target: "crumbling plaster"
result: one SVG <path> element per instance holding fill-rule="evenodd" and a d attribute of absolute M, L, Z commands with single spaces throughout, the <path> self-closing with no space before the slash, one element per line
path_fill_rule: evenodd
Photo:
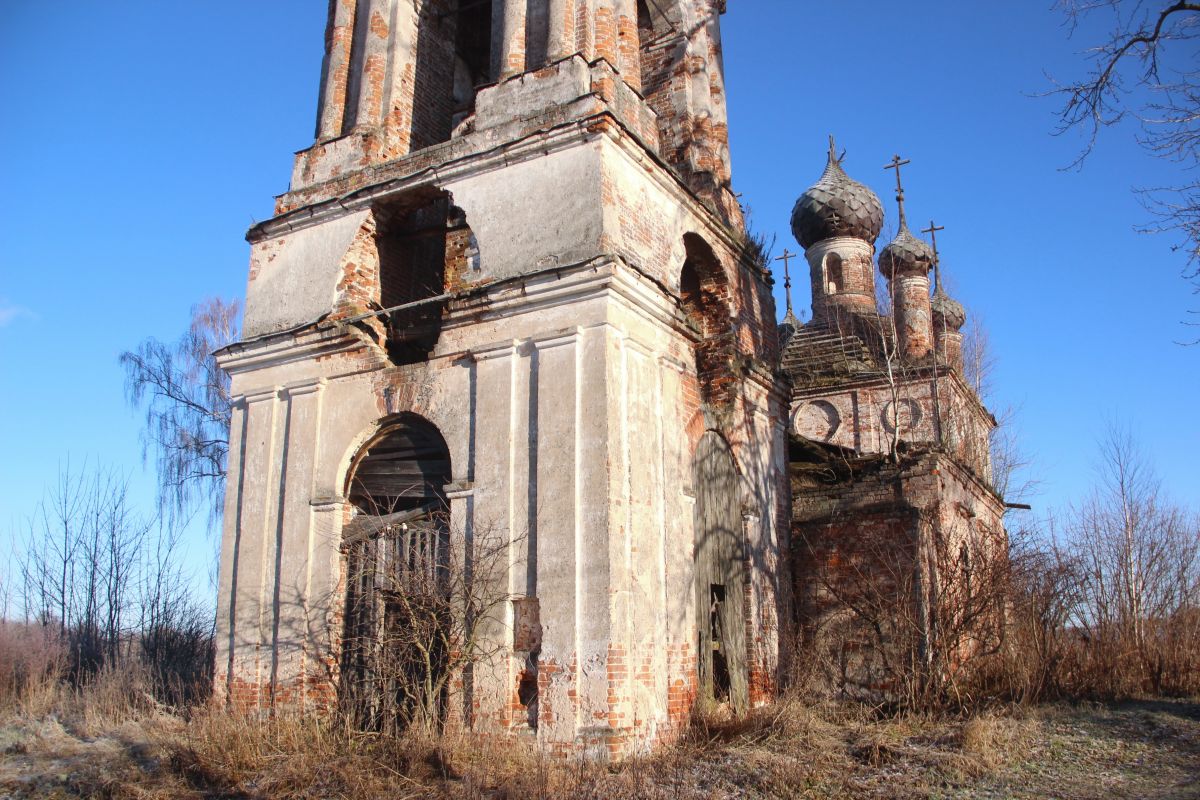
<path fill-rule="evenodd" d="M 631 20 L 581 0 L 578 20 L 596 35 L 573 54 L 485 88 L 476 96 L 475 119 L 451 140 L 410 152 L 390 128 L 399 118 L 335 133 L 335 118 L 347 111 L 346 71 L 360 70 L 360 91 L 377 77 L 370 64 L 329 55 L 318 142 L 297 155 L 291 190 L 277 200 L 277 217 L 250 230 L 253 252 L 243 341 L 223 350 L 220 363 L 231 372 L 234 409 L 218 613 L 218 696 L 242 707 L 328 706 L 336 691 L 345 562 L 340 553 L 342 526 L 356 513 L 345 497 L 349 465 L 381 425 L 411 413 L 435 425 L 449 450 L 452 482 L 445 489 L 455 535 L 508 537 L 508 590 L 516 601 L 488 623 L 496 655 L 472 669 L 471 686 L 455 686 L 451 716 L 477 730 L 528 731 L 517 688 L 525 663 L 516 646 L 516 606 L 534 594 L 539 602 L 537 741 L 549 751 L 618 758 L 679 734 L 696 700 L 697 614 L 694 586 L 693 450 L 706 430 L 728 441 L 737 469 L 747 581 L 746 632 L 751 703 L 767 702 L 777 685 L 779 630 L 789 588 L 779 573 L 789 520 L 783 445 L 788 403 L 773 367 L 777 356 L 769 276 L 747 253 L 738 210 L 728 188 L 717 22 L 706 2 L 668 2 L 683 22 L 687 67 L 663 76 L 657 104 L 647 103 L 621 74 L 639 55 L 603 38 Z M 449 284 L 436 345 L 421 363 L 398 365 L 387 354 L 384 327 L 358 316 L 381 305 L 381 269 L 371 247 L 380 211 L 443 196 L 462 211 L 478 249 L 477 270 Z M 686 317 L 679 298 L 685 234 L 705 241 L 722 279 L 714 333 L 725 344 L 720 401 L 704 401 L 694 350 L 703 334 Z M 329 47 L 348 48 L 350 8 L 338 0 Z M 419 58 L 397 38 L 393 57 Z"/>

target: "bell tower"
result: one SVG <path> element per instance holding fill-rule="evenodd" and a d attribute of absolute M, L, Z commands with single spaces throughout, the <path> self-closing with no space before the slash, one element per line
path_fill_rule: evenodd
<path fill-rule="evenodd" d="M 637 136 L 736 227 L 741 226 L 741 210 L 730 191 L 728 134 L 719 26 L 724 0 L 345 0 L 330 0 L 318 108 L 316 143 L 298 157 L 292 190 L 405 155 L 541 110 L 583 87 L 559 93 L 510 87 L 509 91 L 483 92 L 513 78 L 576 58 L 585 65 L 602 66 L 587 87 Z"/>
<path fill-rule="evenodd" d="M 504 555 L 483 602 L 456 598 L 485 616 L 470 658 L 431 705 L 451 725 L 534 736 L 547 751 L 617 758 L 678 734 L 701 693 L 742 710 L 770 699 L 776 686 L 779 616 L 788 582 L 777 572 L 788 529 L 784 445 L 787 399 L 779 384 L 771 282 L 730 188 L 717 0 L 331 0 L 315 142 L 296 156 L 290 189 L 277 199 L 276 215 L 248 232 L 252 249 L 242 341 L 219 354 L 235 393 L 220 575 L 217 695 L 240 709 L 326 708 L 349 701 L 361 725 L 397 728 L 413 712 L 385 668 L 404 659 L 388 636 L 418 563 L 477 570 L 484 553 Z"/>

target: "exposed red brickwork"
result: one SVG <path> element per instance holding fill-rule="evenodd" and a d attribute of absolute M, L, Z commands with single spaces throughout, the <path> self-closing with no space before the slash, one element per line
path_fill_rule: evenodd
<path fill-rule="evenodd" d="M 613 66 L 619 68 L 621 64 L 619 52 L 617 21 L 612 4 L 613 0 L 601 0 L 602 4 L 596 9 L 594 17 L 594 51 L 595 57 L 605 59 Z"/>
<path fill-rule="evenodd" d="M 682 732 L 689 724 L 691 712 L 695 705 L 698 692 L 697 658 L 690 643 L 685 642 L 681 644 L 668 645 L 666 653 L 668 668 L 668 682 L 667 713 L 671 731 Z"/>
<path fill-rule="evenodd" d="M 498 19 L 494 17 L 492 36 L 493 47 L 499 47 L 500 51 L 493 60 L 499 65 L 499 74 L 492 77 L 503 80 L 521 73 L 526 70 L 527 7 L 520 3 L 498 3 L 493 8 L 502 15 L 503 23 L 499 28 L 495 23 Z"/>
<path fill-rule="evenodd" d="M 810 271 L 813 319 L 836 325 L 839 318 L 846 313 L 873 314 L 877 312 L 874 277 L 875 269 L 871 255 L 855 251 L 847 252 L 834 248 L 817 258 L 810 255 Z"/>
<path fill-rule="evenodd" d="M 375 166 L 448 141 L 455 112 L 453 94 L 457 14 L 446 14 L 446 0 L 421 0 L 412 6 L 402 5 L 395 24 L 411 40 L 420 44 L 411 60 L 390 63 L 385 44 L 394 32 L 378 9 L 373 10 L 362 43 L 353 43 L 354 8 L 333 5 L 327 30 L 326 72 L 323 78 L 318 143 L 300 158 L 302 165 L 320 162 L 326 144 L 347 133 L 347 120 L 353 120 L 361 159 L 350 167 Z M 657 30 L 644 19 L 640 29 L 634 0 L 605 0 L 597 5 L 580 0 L 564 4 L 564 34 L 574 39 L 575 50 L 588 60 L 605 59 L 633 89 L 643 92 L 658 120 L 654 146 L 688 183 L 736 228 L 742 225 L 741 211 L 730 190 L 729 152 L 719 40 L 712 21 L 689 32 L 692 47 L 678 31 Z M 504 43 L 499 62 L 504 78 L 541 65 L 526 62 L 526 37 L 514 34 Z M 601 79 L 595 87 L 605 102 L 613 103 L 616 93 Z M 351 72 L 351 50 L 364 52 L 358 72 Z M 712 12 L 698 7 L 696 13 L 705 18 Z M 279 212 L 296 206 L 281 201 Z M 706 98 L 698 107 L 694 101 L 697 96 Z M 535 51 L 545 52 L 546 44 L 539 44 Z"/>
<path fill-rule="evenodd" d="M 640 58 L 641 90 L 658 115 L 662 156 L 680 172 L 693 190 L 713 202 L 718 211 L 737 227 L 742 225 L 741 211 L 728 189 L 730 179 L 728 133 L 725 117 L 724 80 L 718 67 L 721 58 L 719 40 L 706 25 L 689 32 L 692 37 L 691 48 L 683 37 L 670 36 L 668 31 L 657 29 L 644 31 Z M 706 9 L 698 9 L 697 13 L 706 19 L 712 12 Z M 706 98 L 701 104 L 696 102 L 697 96 Z"/>
<path fill-rule="evenodd" d="M 767 702 L 777 690 L 777 600 L 773 574 L 782 567 L 769 549 L 786 536 L 765 527 L 764 517 L 786 525 L 787 492 L 766 492 L 783 478 L 762 463 L 786 412 L 774 409 L 775 317 L 769 277 L 743 242 L 741 212 L 729 191 L 728 149 L 718 40 L 706 0 L 685 0 L 685 31 L 639 30 L 634 1 L 566 2 L 567 31 L 590 64 L 571 58 L 565 67 L 549 65 L 492 89 L 492 99 L 515 87 L 580 78 L 588 68 L 590 85 L 570 107 L 548 109 L 448 140 L 454 65 L 454 17 L 441 17 L 442 0 L 417 0 L 386 21 L 373 14 L 368 36 L 418 41 L 417 56 L 382 66 L 368 45 L 360 77 L 329 67 L 328 91 L 357 97 L 355 131 L 339 139 L 323 139 L 298 158 L 295 190 L 279 199 L 278 211 L 313 212 L 312 223 L 366 204 L 374 192 L 391 194 L 387 201 L 372 200 L 371 214 L 338 267 L 334 321 L 431 295 L 436 289 L 418 285 L 425 265 L 436 264 L 437 292 L 476 286 L 478 245 L 441 181 L 475 181 L 510 155 L 528 160 L 534 136 L 546 137 L 547 151 L 559 145 L 622 153 L 599 159 L 604 229 L 595 257 L 600 269 L 635 270 L 661 310 L 650 316 L 661 327 L 647 337 L 666 343 L 645 362 L 680 370 L 681 398 L 662 397 L 693 447 L 708 429 L 729 441 L 739 472 L 756 491 L 742 500 L 748 576 L 744 588 L 750 703 Z M 538 739 L 551 754 L 577 754 L 581 749 L 622 757 L 684 732 L 699 692 L 697 632 L 689 621 L 664 636 L 622 631 L 614 619 L 612 640 L 581 669 L 577 652 L 538 661 Z M 380 420 L 400 412 L 423 413 L 463 385 L 436 377 L 438 370 L 470 368 L 470 357 L 400 363 L 366 341 L 352 353 L 316 357 L 332 384 L 347 375 L 374 398 Z M 530 669 L 510 652 L 500 664 L 452 679 L 450 723 L 480 730 L 522 731 L 528 718 L 520 687 Z M 228 685 L 230 702 L 261 709 L 264 703 L 335 703 L 338 661 L 330 654 L 304 653 L 302 673 L 315 677 L 268 686 L 267 669 L 256 663 Z M 681 497 L 661 501 L 646 495 L 606 506 L 640 520 L 687 504 Z M 697 280 L 682 304 L 695 326 L 690 333 L 672 307 L 685 249 Z M 382 328 L 382 313 L 358 325 L 376 344 L 393 345 L 398 336 Z M 524 43 L 507 47 L 500 65 L 509 71 L 526 67 Z M 479 315 L 491 340 L 507 336 L 502 315 Z M 635 537 L 629 548 L 640 560 L 660 545 Z M 350 46 L 331 20 L 330 52 Z M 334 638 L 341 629 L 342 603 L 335 597 Z M 588 599 L 584 612 L 617 614 Z M 682 247 L 680 225 L 684 220 L 692 231 Z M 419 218 L 437 206 L 436 225 Z M 273 255 L 265 249 L 251 279 Z M 691 597 L 682 602 L 689 618 L 696 615 Z M 689 468 L 664 462 L 659 473 Z M 676 572 L 668 582 L 671 592 L 682 579 Z M 477 679 L 488 694 L 473 691 Z M 648 92 L 645 101 L 630 86 Z M 664 548 L 694 543 L 670 541 Z"/>
<path fill-rule="evenodd" d="M 893 303 L 893 311 L 902 354 L 908 359 L 915 360 L 924 358 L 932 350 L 933 340 L 930 292 L 930 283 L 928 275 L 900 274 L 892 281 Z"/>
<path fill-rule="evenodd" d="M 866 452 L 887 452 L 895 439 L 905 442 L 937 443 L 985 483 L 992 480 L 988 439 L 995 422 L 958 371 L 941 368 L 936 369 L 928 361 L 920 364 L 903 364 L 894 385 L 878 375 L 839 379 L 837 385 L 831 385 L 828 378 L 816 377 L 810 385 L 801 384 L 793 377 L 792 407 L 798 410 L 796 433 L 811 439 Z M 801 412 L 812 401 L 836 406 L 841 418 L 837 430 L 833 433 L 808 423 Z"/>
<path fill-rule="evenodd" d="M 359 101 L 356 121 L 358 125 L 370 126 L 379 124 L 383 116 L 384 86 L 386 81 L 387 59 L 386 51 L 389 28 L 387 22 L 378 9 L 371 14 L 368 24 L 367 41 L 364 48 L 365 56 L 359 86 Z"/>
<path fill-rule="evenodd" d="M 477 284 L 481 281 L 478 264 L 479 256 L 479 249 L 473 233 L 463 217 L 459 216 L 451 219 L 446 238 L 445 277 L 445 291 L 457 291 Z"/>
<path fill-rule="evenodd" d="M 236 672 L 232 678 L 223 673 L 216 676 L 214 699 L 232 710 L 244 713 L 273 711 L 277 709 L 303 709 L 323 713 L 331 712 L 336 706 L 337 700 L 336 685 L 325 672 L 302 672 L 300 677 L 278 682 L 273 686 L 268 678 L 247 677 Z"/>
<path fill-rule="evenodd" d="M 624 79 L 634 89 L 641 90 L 640 40 L 635 0 L 618 0 L 619 4 L 616 24 L 618 45 L 619 68 Z"/>
<path fill-rule="evenodd" d="M 325 71 L 323 75 L 318 139 L 327 139 L 339 136 L 343 133 L 352 44 L 357 4 L 354 0 L 334 0 L 330 3 L 325 42 Z"/>
<path fill-rule="evenodd" d="M 964 368 L 963 359 L 963 344 L 964 338 L 961 332 L 949 328 L 939 322 L 935 314 L 935 340 L 938 353 L 943 362 L 961 374 Z"/>
<path fill-rule="evenodd" d="M 551 33 L 551 40 L 548 44 L 548 56 L 552 60 L 564 57 L 575 50 L 576 33 L 575 29 L 576 15 L 576 9 L 570 0 L 563 0 L 560 7 L 562 17 L 558 20 L 548 19 L 548 29 Z M 554 32 L 556 28 L 556 22 L 561 31 L 561 43 L 554 41 Z M 551 49 L 556 46 L 557 50 Z"/>
<path fill-rule="evenodd" d="M 1002 504 L 990 490 L 952 458 L 932 450 L 905 458 L 898 465 L 883 457 L 855 461 L 853 478 L 831 483 L 806 477 L 814 473 L 794 471 L 793 561 L 798 609 L 807 648 L 829 647 L 826 639 L 833 635 L 832 646 L 841 648 L 841 673 L 836 679 L 851 687 L 886 692 L 899 688 L 886 684 L 895 674 L 880 666 L 880 629 L 869 620 L 872 614 L 894 622 L 896 630 L 884 630 L 883 644 L 899 648 L 919 646 L 923 614 L 932 619 L 954 610 L 943 605 L 954 602 L 956 581 L 938 573 L 956 561 L 961 543 L 971 536 L 991 543 L 990 547 L 1003 547 Z"/>
<path fill-rule="evenodd" d="M 360 42 L 353 42 L 355 5 L 351 0 L 333 2 L 326 34 L 326 58 L 317 144 L 351 133 L 349 122 L 362 140 L 364 158 L 360 166 L 401 157 L 411 152 L 448 140 L 455 107 L 453 93 L 456 25 L 457 15 L 446 13 L 449 7 L 446 0 L 421 0 L 412 4 L 402 4 L 397 8 L 396 26 L 408 40 L 420 43 L 419 58 L 397 61 L 388 55 L 388 40 L 397 34 L 379 9 L 373 10 Z M 362 51 L 361 64 L 353 72 L 352 52 Z"/>
<path fill-rule="evenodd" d="M 576 51 L 582 54 L 589 62 L 595 58 L 595 19 L 592 14 L 590 5 L 588 0 L 575 0 L 575 14 L 574 19 L 575 45 Z"/>
<path fill-rule="evenodd" d="M 376 244 L 377 226 L 373 215 L 368 217 L 353 239 L 351 245 L 342 258 L 341 271 L 336 288 L 336 297 L 333 318 L 349 317 L 380 308 L 380 288 L 379 259 Z"/>
<path fill-rule="evenodd" d="M 625 709 L 633 698 L 627 697 L 627 685 L 631 666 L 627 663 L 625 647 L 618 643 L 610 642 L 607 653 L 608 705 L 608 714 L 605 721 L 611 728 L 620 729 L 630 726 L 634 720 L 627 719 Z"/>

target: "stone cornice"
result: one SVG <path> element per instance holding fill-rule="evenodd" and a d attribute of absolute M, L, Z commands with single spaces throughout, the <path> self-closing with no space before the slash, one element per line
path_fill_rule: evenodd
<path fill-rule="evenodd" d="M 688 348 L 697 342 L 696 332 L 688 327 L 668 289 L 642 269 L 611 253 L 587 261 L 503 279 L 490 284 L 463 291 L 449 301 L 441 335 L 489 321 L 539 313 L 564 305 L 574 305 L 594 299 L 608 299 L 633 314 L 658 324 Z M 356 329 L 333 321 L 324 321 L 230 345 L 217 352 L 218 364 L 232 375 L 343 354 L 362 353 L 369 358 L 355 363 L 351 372 L 366 372 L 391 366 L 383 350 L 356 333 Z M 770 394 L 786 399 L 775 374 L 764 365 L 751 361 L 743 377 Z M 512 348 L 514 342 L 511 338 L 469 347 L 471 356 L 484 359 Z M 428 361 L 462 358 L 462 350 L 434 350 Z M 312 392 L 319 382 L 339 376 L 332 374 L 302 382 Z"/>
<path fill-rule="evenodd" d="M 360 338 L 329 323 L 308 325 L 298 329 L 264 335 L 248 341 L 231 344 L 216 352 L 218 365 L 232 375 L 339 354 L 371 349 L 369 345 Z"/>

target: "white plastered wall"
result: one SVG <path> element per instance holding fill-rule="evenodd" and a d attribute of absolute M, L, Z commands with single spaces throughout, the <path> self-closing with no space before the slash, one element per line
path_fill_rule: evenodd
<path fill-rule="evenodd" d="M 666 698 L 695 634 L 691 481 L 681 384 L 693 367 L 688 343 L 673 327 L 675 304 L 661 289 L 677 287 L 684 232 L 706 231 L 705 220 L 684 211 L 680 190 L 606 138 L 498 170 L 472 174 L 445 184 L 478 238 L 482 276 L 495 280 L 593 259 L 589 269 L 545 274 L 496 292 L 484 314 L 448 321 L 429 364 L 396 368 L 375 347 L 334 331 L 250 344 L 228 361 L 234 371 L 235 414 L 221 575 L 218 664 L 234 682 L 291 681 L 332 669 L 341 598 L 340 547 L 346 474 L 351 459 L 388 415 L 413 411 L 436 425 L 450 449 L 456 520 L 510 539 L 513 560 L 508 591 L 541 597 L 542 653 L 540 740 L 551 746 L 603 749 L 613 736 L 636 748 L 669 722 Z M 342 252 L 366 216 L 361 212 L 281 237 L 255 251 L 264 258 L 251 285 L 253 332 L 285 330 L 325 314 L 313 295 L 332 299 Z M 764 389 L 745 395 L 752 422 L 740 442 L 743 475 L 748 476 L 747 541 L 755 554 L 778 547 L 775 486 L 760 485 L 779 478 L 780 426 Z M 477 674 L 478 724 L 511 724 L 519 663 L 503 659 Z M 752 617 L 770 612 L 765 588 L 752 586 Z M 650 274 L 651 280 L 603 254 L 607 245 Z M 291 274 L 306 287 L 295 299 L 281 290 Z M 601 196 L 638 198 L 614 212 Z M 655 223 L 639 233 L 626 210 Z M 512 615 L 508 609 L 498 633 L 511 638 Z"/>

